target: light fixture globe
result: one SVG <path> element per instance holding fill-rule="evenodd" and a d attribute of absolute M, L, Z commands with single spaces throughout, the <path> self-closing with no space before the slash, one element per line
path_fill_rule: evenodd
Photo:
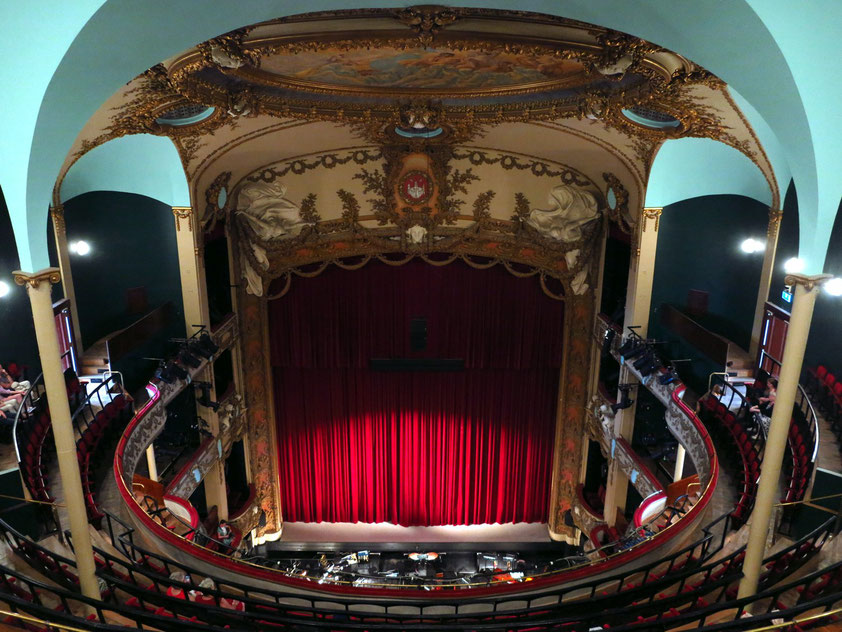
<path fill-rule="evenodd" d="M 85 256 L 89 254 L 91 250 L 90 244 L 84 240 L 80 240 L 70 244 L 69 248 L 71 252 L 80 256 Z"/>
<path fill-rule="evenodd" d="M 752 238 L 747 238 L 741 242 L 740 247 L 743 252 L 749 254 L 753 254 L 765 250 L 765 245 L 759 240 Z"/>
<path fill-rule="evenodd" d="M 833 277 L 827 281 L 824 285 L 824 289 L 829 295 L 834 296 L 842 296 L 842 278 L 838 277 Z"/>
<path fill-rule="evenodd" d="M 9 284 L 4 281 L 0 281 L 0 298 L 2 298 L 6 296 L 10 293 L 11 289 Z"/>
<path fill-rule="evenodd" d="M 784 264 L 784 268 L 785 272 L 791 274 L 798 273 L 802 272 L 805 268 L 805 261 L 797 257 L 794 257 L 787 260 Z"/>

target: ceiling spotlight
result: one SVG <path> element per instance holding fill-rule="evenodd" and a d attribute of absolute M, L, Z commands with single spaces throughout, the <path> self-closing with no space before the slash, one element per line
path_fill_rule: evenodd
<path fill-rule="evenodd" d="M 741 243 L 740 247 L 742 251 L 748 254 L 751 254 L 764 251 L 765 247 L 764 243 L 759 240 L 752 238 L 747 238 Z"/>
<path fill-rule="evenodd" d="M 787 260 L 784 264 L 784 271 L 791 274 L 798 273 L 804 270 L 805 266 L 805 262 L 801 258 L 794 257 Z"/>
<path fill-rule="evenodd" d="M 91 249 L 90 245 L 86 241 L 80 240 L 75 242 L 74 242 L 69 245 L 69 250 L 75 254 L 82 256 L 84 256 L 90 253 Z"/>
<path fill-rule="evenodd" d="M 842 278 L 838 277 L 835 277 L 830 279 L 824 284 L 824 288 L 826 292 L 832 296 L 838 296 L 842 295 Z"/>
<path fill-rule="evenodd" d="M 10 293 L 11 289 L 9 285 L 9 284 L 4 281 L 0 281 L 0 298 L 7 296 Z"/>

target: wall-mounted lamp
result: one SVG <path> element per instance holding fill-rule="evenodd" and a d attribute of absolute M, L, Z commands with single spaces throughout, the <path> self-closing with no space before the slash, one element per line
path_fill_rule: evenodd
<path fill-rule="evenodd" d="M 792 274 L 802 272 L 804 269 L 806 264 L 801 258 L 794 257 L 787 260 L 784 264 L 784 269 L 786 273 Z"/>
<path fill-rule="evenodd" d="M 69 247 L 70 252 L 80 256 L 85 256 L 89 254 L 91 250 L 90 244 L 84 240 L 80 240 L 70 244 Z"/>
<path fill-rule="evenodd" d="M 2 298 L 6 296 L 10 293 L 11 289 L 11 288 L 8 283 L 4 281 L 0 281 L 0 298 Z"/>
<path fill-rule="evenodd" d="M 752 254 L 765 251 L 765 244 L 761 241 L 757 239 L 752 238 L 748 238 L 743 240 L 740 247 L 743 252 L 748 254 Z"/>

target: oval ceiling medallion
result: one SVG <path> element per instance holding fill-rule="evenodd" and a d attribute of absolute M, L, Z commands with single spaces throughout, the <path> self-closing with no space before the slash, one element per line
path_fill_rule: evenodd
<path fill-rule="evenodd" d="M 200 104 L 194 104 L 190 103 L 171 108 L 160 114 L 154 121 L 160 125 L 164 125 L 174 127 L 182 127 L 192 125 L 208 118 L 214 113 L 215 108 Z"/>
<path fill-rule="evenodd" d="M 621 110 L 623 114 L 630 120 L 640 125 L 654 129 L 662 129 L 667 130 L 679 127 L 681 123 L 678 119 L 667 113 L 657 108 L 646 106 L 636 106 Z"/>

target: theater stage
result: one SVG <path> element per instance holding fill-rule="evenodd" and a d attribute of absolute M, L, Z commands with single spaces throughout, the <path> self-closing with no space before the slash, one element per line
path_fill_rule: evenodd
<path fill-rule="evenodd" d="M 263 545 L 269 550 L 277 551 L 330 550 L 361 550 L 402 551 L 427 550 L 450 551 L 487 549 L 500 550 L 544 550 L 557 548 L 561 544 L 552 541 L 548 534 L 547 525 L 541 523 L 489 524 L 462 526 L 417 526 L 407 527 L 385 523 L 368 524 L 358 523 L 314 523 L 292 522 L 285 523 L 281 540 Z"/>

